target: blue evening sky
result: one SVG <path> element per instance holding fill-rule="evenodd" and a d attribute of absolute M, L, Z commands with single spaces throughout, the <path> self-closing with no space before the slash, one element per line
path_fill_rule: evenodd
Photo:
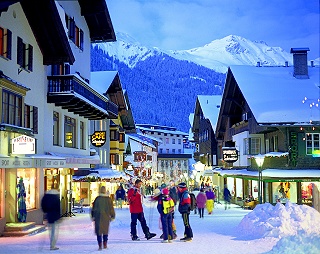
<path fill-rule="evenodd" d="M 220 39 L 231 34 L 238 35 L 251 40 L 265 41 L 270 46 L 280 46 L 289 53 L 291 47 L 310 47 L 309 60 L 320 57 L 319 40 L 320 27 L 319 0 L 106 0 L 115 31 L 127 33 L 143 45 L 157 47 L 167 50 L 174 50 L 189 49 L 202 46 L 216 39 Z"/>

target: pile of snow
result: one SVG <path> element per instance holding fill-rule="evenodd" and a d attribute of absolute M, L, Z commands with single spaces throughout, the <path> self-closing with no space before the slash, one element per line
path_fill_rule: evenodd
<path fill-rule="evenodd" d="M 257 205 L 253 211 L 249 213 L 242 219 L 237 228 L 242 235 L 251 238 L 261 238 L 266 237 L 283 238 L 291 236 L 315 237 L 320 240 L 320 213 L 313 208 L 305 205 L 299 205 L 288 202 L 285 205 L 278 203 L 274 206 L 268 203 Z"/>

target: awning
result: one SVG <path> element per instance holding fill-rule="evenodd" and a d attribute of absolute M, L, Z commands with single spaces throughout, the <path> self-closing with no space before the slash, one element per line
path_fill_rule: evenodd
<path fill-rule="evenodd" d="M 99 155 L 92 155 L 94 156 L 86 155 L 82 155 L 66 154 L 50 152 L 48 152 L 48 155 L 56 156 L 57 157 L 61 157 L 65 159 L 66 161 L 66 167 L 74 167 L 83 168 L 83 167 L 87 168 L 88 166 L 88 164 L 100 164 L 100 159 Z"/>

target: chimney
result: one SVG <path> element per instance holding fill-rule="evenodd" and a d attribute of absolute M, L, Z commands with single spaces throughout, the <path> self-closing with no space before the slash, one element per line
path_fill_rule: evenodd
<path fill-rule="evenodd" d="M 307 55 L 307 51 L 310 51 L 309 48 L 291 48 L 290 53 L 294 54 L 293 55 L 293 63 L 294 71 L 293 76 L 298 79 L 307 79 L 309 78 L 308 74 Z"/>
<path fill-rule="evenodd" d="M 312 60 L 309 62 L 311 63 L 311 67 L 314 67 L 314 61 Z"/>
<path fill-rule="evenodd" d="M 261 67 L 260 61 L 258 61 L 256 67 Z"/>
<path fill-rule="evenodd" d="M 285 67 L 288 67 L 289 66 L 288 61 L 285 61 Z"/>

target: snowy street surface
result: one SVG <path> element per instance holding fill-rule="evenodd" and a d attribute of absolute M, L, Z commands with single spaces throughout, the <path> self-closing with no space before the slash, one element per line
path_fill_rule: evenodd
<path fill-rule="evenodd" d="M 108 249 L 99 251 L 88 208 L 85 209 L 85 213 L 76 213 L 75 217 L 64 218 L 60 225 L 57 246 L 61 249 L 52 252 L 59 253 L 128 253 L 133 254 L 194 253 L 244 254 L 269 253 L 301 253 L 316 254 L 320 253 L 320 213 L 309 207 L 292 204 L 285 206 L 279 204 L 275 206 L 268 204 L 259 205 L 253 210 L 244 210 L 238 206 L 232 204 L 230 209 L 224 210 L 224 204 L 215 204 L 214 214 L 208 215 L 205 210 L 205 218 L 201 218 L 192 212 L 190 216 L 190 223 L 193 230 L 194 237 L 192 242 L 180 242 L 179 238 L 183 238 L 183 226 L 181 216 L 176 210 L 175 216 L 178 238 L 171 243 L 161 243 L 159 224 L 159 215 L 156 209 L 156 203 L 145 201 L 144 206 L 145 217 L 151 232 L 157 233 L 156 237 L 150 240 L 146 240 L 138 222 L 138 231 L 141 241 L 132 241 L 130 237 L 130 214 L 127 206 L 122 209 L 116 208 L 116 220 L 112 222 L 109 234 Z M 52 253 L 49 249 L 49 241 L 48 230 L 35 235 L 22 237 L 0 237 L 0 253 Z"/>

